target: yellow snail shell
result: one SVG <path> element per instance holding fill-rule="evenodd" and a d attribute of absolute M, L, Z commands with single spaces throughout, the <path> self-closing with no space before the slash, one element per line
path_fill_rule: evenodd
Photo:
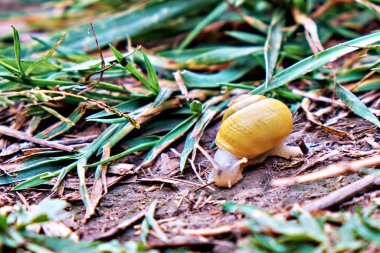
<path fill-rule="evenodd" d="M 215 168 L 210 175 L 210 179 L 215 181 L 215 184 L 222 187 L 230 187 L 242 178 L 243 163 L 247 163 L 248 159 L 260 157 L 260 161 L 264 160 L 268 155 L 277 155 L 284 156 L 288 158 L 299 154 L 299 148 L 290 155 L 281 155 L 286 152 L 288 147 L 282 144 L 283 140 L 288 136 L 291 131 L 293 123 L 292 115 L 289 109 L 285 104 L 278 100 L 259 95 L 254 95 L 248 94 L 239 97 L 231 103 L 223 118 L 222 124 L 217 134 L 215 142 L 219 148 L 214 157 Z"/>

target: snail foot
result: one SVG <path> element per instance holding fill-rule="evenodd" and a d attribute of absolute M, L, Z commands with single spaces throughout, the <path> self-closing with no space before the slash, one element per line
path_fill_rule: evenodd
<path fill-rule="evenodd" d="M 285 144 L 282 142 L 281 144 L 262 154 L 249 160 L 249 164 L 252 165 L 258 164 L 264 162 L 268 157 L 272 156 L 276 156 L 281 157 L 286 159 L 290 159 L 290 158 L 299 156 L 303 154 L 300 148 L 295 146 L 289 146 Z"/>

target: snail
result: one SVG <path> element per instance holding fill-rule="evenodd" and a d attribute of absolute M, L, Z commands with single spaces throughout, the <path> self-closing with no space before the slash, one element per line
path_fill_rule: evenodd
<path fill-rule="evenodd" d="M 285 104 L 278 100 L 260 95 L 245 94 L 239 97 L 232 102 L 223 117 L 221 126 L 217 134 L 215 142 L 218 147 L 213 159 L 210 160 L 214 167 L 209 176 L 209 181 L 214 181 L 217 186 L 222 187 L 230 187 L 238 182 L 243 177 L 242 174 L 244 167 L 263 162 L 268 156 L 280 156 L 288 159 L 302 154 L 300 148 L 288 146 L 283 143 L 284 139 L 290 134 L 293 124 L 292 115 L 289 109 Z"/>

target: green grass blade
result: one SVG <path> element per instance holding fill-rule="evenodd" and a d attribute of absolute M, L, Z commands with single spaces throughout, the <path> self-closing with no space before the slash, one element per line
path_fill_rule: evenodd
<path fill-rule="evenodd" d="M 51 173 L 47 172 L 43 172 L 45 173 L 42 173 L 32 177 L 30 177 L 25 181 L 15 186 L 12 190 L 22 190 L 37 186 L 50 181 L 52 179 L 41 179 L 45 176 L 49 175 Z"/>
<path fill-rule="evenodd" d="M 33 86 L 38 87 L 43 87 L 56 86 L 58 85 L 63 86 L 78 85 L 78 83 L 69 81 L 57 80 L 52 80 L 37 78 L 32 78 L 28 77 L 22 78 L 15 76 L 0 73 L 0 77 L 1 77 L 10 81 L 19 83 Z"/>
<path fill-rule="evenodd" d="M 20 73 L 19 69 L 18 69 L 14 67 L 10 64 L 5 61 L 5 59 L 0 59 L 0 66 L 4 67 L 3 68 L 16 75 L 20 75 Z"/>
<path fill-rule="evenodd" d="M 197 73 L 186 70 L 182 71 L 181 75 L 185 83 L 188 88 L 216 88 L 221 86 L 217 83 L 226 82 L 230 82 L 238 79 L 247 73 L 251 70 L 260 64 L 254 59 L 243 58 L 237 61 L 233 64 L 227 68 L 214 74 L 209 74 Z"/>
<path fill-rule="evenodd" d="M 266 42 L 264 48 L 265 69 L 266 69 L 265 85 L 266 89 L 270 83 L 275 69 L 281 46 L 282 42 L 282 33 L 281 29 L 284 25 L 285 21 L 283 18 L 283 14 L 276 11 L 273 16 L 272 21 L 268 29 Z"/>
<path fill-rule="evenodd" d="M 138 99 L 132 99 L 128 101 L 124 102 L 121 103 L 113 107 L 118 111 L 124 113 L 129 113 L 145 105 L 144 100 L 136 98 Z M 110 112 L 104 111 L 91 115 L 86 118 L 87 120 L 92 119 L 105 117 L 109 116 L 114 115 L 114 114 Z"/>
<path fill-rule="evenodd" d="M 209 24 L 217 18 L 222 15 L 225 10 L 227 9 L 228 5 L 224 2 L 222 2 L 211 12 L 201 21 L 197 24 L 197 25 L 187 36 L 181 43 L 178 48 L 178 49 L 182 49 L 186 48 L 197 35 Z"/>
<path fill-rule="evenodd" d="M 86 184 L 85 173 L 86 171 L 85 166 L 87 163 L 87 159 L 86 157 L 82 157 L 78 159 L 77 168 L 77 173 L 79 178 L 80 184 L 79 189 L 82 200 L 86 208 L 86 213 L 91 211 L 92 209 L 92 205 L 88 192 Z"/>
<path fill-rule="evenodd" d="M 25 73 L 21 63 L 21 57 L 20 53 L 21 49 L 19 34 L 15 27 L 12 26 L 13 31 L 14 49 L 14 54 L 17 61 L 18 68 L 20 72 L 20 74 L 23 78 L 25 75 Z"/>
<path fill-rule="evenodd" d="M 150 83 L 141 73 L 135 66 L 133 63 L 129 62 L 127 62 L 126 66 L 125 64 L 125 69 L 128 71 L 139 81 L 146 87 L 146 89 L 154 93 L 155 91 L 153 87 L 152 87 Z"/>
<path fill-rule="evenodd" d="M 52 56 L 56 49 L 61 43 L 64 39 L 66 35 L 66 32 L 54 45 L 49 51 L 46 56 L 42 57 L 38 60 L 36 61 L 32 64 L 26 69 L 25 74 L 27 76 L 36 68 L 45 62 Z"/>
<path fill-rule="evenodd" d="M 367 80 L 363 82 L 359 85 L 355 87 L 354 92 L 361 92 L 375 90 L 380 90 L 380 78 L 372 78 L 374 79 Z"/>
<path fill-rule="evenodd" d="M 153 107 L 156 107 L 160 105 L 168 99 L 169 99 L 175 90 L 171 87 L 162 87 L 157 95 L 157 96 L 154 102 Z"/>
<path fill-rule="evenodd" d="M 65 123 L 70 125 L 71 126 L 75 126 L 75 123 L 68 118 L 67 118 L 63 116 L 55 110 L 51 108 L 44 106 L 41 105 L 40 107 L 42 108 L 47 112 L 60 120 Z"/>
<path fill-rule="evenodd" d="M 156 95 L 160 92 L 160 87 L 159 82 L 156 71 L 155 70 L 153 66 L 148 57 L 144 51 L 142 51 L 143 57 L 144 57 L 144 61 L 147 71 L 148 79 L 150 83 L 150 87 L 151 87 L 153 93 Z"/>
<path fill-rule="evenodd" d="M 337 96 L 341 99 L 350 110 L 357 115 L 369 121 L 375 125 L 380 128 L 380 122 L 377 118 L 377 117 L 373 115 L 365 104 L 352 93 L 341 85 L 337 84 L 336 88 L 336 92 Z"/>
<path fill-rule="evenodd" d="M 263 47 L 259 46 L 249 46 L 239 47 L 228 46 L 214 49 L 202 54 L 198 55 L 192 58 L 185 62 L 185 66 L 196 66 L 200 64 L 211 65 L 220 64 L 235 60 L 242 57 L 254 54 L 257 55 L 263 53 Z"/>
<path fill-rule="evenodd" d="M 125 66 L 127 63 L 127 57 L 126 57 L 120 52 L 111 44 L 109 44 L 109 46 L 111 50 L 115 56 L 116 60 L 123 66 Z"/>
<path fill-rule="evenodd" d="M 314 70 L 326 64 L 334 61 L 340 57 L 347 54 L 357 50 L 359 46 L 366 46 L 380 41 L 380 32 L 379 32 L 368 35 L 334 46 L 320 53 L 311 56 L 303 60 L 298 62 L 290 67 L 282 71 L 274 76 L 270 85 L 266 89 L 265 83 L 261 85 L 250 93 L 254 94 L 261 94 L 273 89 L 279 87 L 304 75 L 309 72 Z"/>
<path fill-rule="evenodd" d="M 96 20 L 92 25 L 97 28 L 99 46 L 104 46 L 113 41 L 117 41 L 128 37 L 133 38 L 141 34 L 148 33 L 156 29 L 161 25 L 166 23 L 171 19 L 179 16 L 185 13 L 201 11 L 213 5 L 219 1 L 213 0 L 206 1 L 202 0 L 182 1 L 184 0 L 172 0 L 168 1 L 148 1 L 138 5 L 132 12 L 130 8 L 122 12 L 112 16 Z M 68 31 L 69 37 L 64 41 L 63 45 L 68 48 L 72 49 L 88 51 L 96 50 L 96 46 L 95 43 L 88 43 L 88 33 L 87 35 L 88 26 L 87 24 L 71 28 Z M 112 27 L 117 27 L 117 33 L 114 29 L 109 29 Z"/>
<path fill-rule="evenodd" d="M 124 56 L 115 48 L 111 45 L 110 46 L 110 47 L 116 58 L 119 63 L 128 71 L 139 81 L 150 91 L 155 94 L 157 94 L 156 91 L 157 88 L 150 83 L 135 66 L 133 63 L 128 60 L 126 56 Z M 155 71 L 154 70 L 152 65 L 149 66 Z M 158 79 L 157 81 L 157 86 L 158 84 Z M 159 87 L 158 85 L 158 89 L 159 91 Z M 145 58 L 145 53 L 144 56 Z"/>
<path fill-rule="evenodd" d="M 149 152 L 142 163 L 141 167 L 145 167 L 150 165 L 163 150 L 176 140 L 185 134 L 190 128 L 190 127 L 194 125 L 198 118 L 197 116 L 193 115 L 188 118 L 176 127 L 156 143 L 152 149 Z"/>
<path fill-rule="evenodd" d="M 37 138 L 46 139 L 50 139 L 55 137 L 69 130 L 73 125 L 69 124 L 66 122 L 61 121 L 49 127 L 35 136 Z M 76 109 L 71 113 L 67 119 L 74 123 L 74 124 L 78 122 L 86 112 L 86 104 L 82 103 L 80 103 Z"/>
<path fill-rule="evenodd" d="M 47 163 L 45 164 L 41 164 L 32 168 L 26 169 L 21 170 L 11 174 L 14 174 L 11 176 L 9 176 L 5 174 L 1 176 L 0 177 L 0 185 L 8 184 L 25 180 L 29 180 L 29 179 L 37 176 L 43 173 L 52 172 L 54 172 L 62 168 L 62 165 L 51 163 Z"/>
<path fill-rule="evenodd" d="M 229 102 L 229 100 L 226 101 L 216 106 L 212 106 L 205 110 L 205 111 L 201 117 L 197 122 L 192 132 L 188 134 L 181 154 L 180 161 L 180 171 L 182 172 L 185 166 L 187 159 L 187 158 L 191 152 L 194 148 L 195 144 L 198 143 L 198 142 L 207 126 L 217 113 L 221 111 Z"/>
<path fill-rule="evenodd" d="M 85 166 L 86 168 L 93 167 L 114 161 L 135 152 L 142 151 L 152 147 L 156 144 L 158 140 L 155 141 L 147 142 L 136 146 L 126 150 L 116 155 L 114 155 L 108 158 L 95 163 L 90 164 Z"/>
<path fill-rule="evenodd" d="M 227 31 L 226 34 L 227 35 L 239 40 L 245 42 L 253 44 L 265 44 L 266 40 L 264 37 L 256 34 L 246 32 L 238 31 Z"/>
<path fill-rule="evenodd" d="M 148 124 L 143 125 L 141 129 L 143 135 L 148 135 L 157 134 L 170 131 L 173 129 L 183 121 L 183 118 L 173 117 L 168 115 L 165 119 L 157 120 L 153 121 Z"/>

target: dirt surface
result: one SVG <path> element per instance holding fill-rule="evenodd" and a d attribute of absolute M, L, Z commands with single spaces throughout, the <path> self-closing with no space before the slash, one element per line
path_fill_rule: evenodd
<path fill-rule="evenodd" d="M 354 140 L 350 140 L 332 135 L 312 126 L 306 126 L 304 122 L 296 122 L 293 132 L 285 142 L 294 145 L 301 137 L 309 148 L 309 153 L 303 157 L 297 158 L 291 161 L 276 157 L 268 158 L 264 163 L 245 169 L 243 180 L 230 189 L 223 189 L 213 186 L 215 191 L 190 184 L 192 182 L 199 182 L 190 167 L 186 167 L 184 175 L 178 172 L 179 162 L 178 156 L 171 151 L 163 153 L 152 168 L 127 178 L 110 189 L 98 207 L 98 215 L 83 225 L 79 225 L 85 210 L 82 204 L 74 205 L 73 209 L 76 214 L 77 231 L 85 240 L 90 240 L 114 227 L 123 220 L 132 217 L 141 211 L 146 209 L 154 199 L 158 199 L 158 205 L 155 218 L 163 221 L 162 228 L 175 238 L 183 234 L 184 229 L 212 228 L 227 224 L 232 224 L 242 218 L 240 215 L 223 213 L 221 204 L 227 201 L 245 202 L 274 211 L 280 208 L 288 208 L 297 203 L 302 203 L 322 196 L 354 181 L 360 177 L 357 173 L 338 178 L 334 178 L 317 182 L 289 187 L 271 188 L 270 179 L 299 174 L 320 168 L 336 161 L 356 159 L 371 153 L 372 149 L 366 138 L 379 138 L 376 129 L 369 122 L 355 118 L 346 118 L 339 123 L 339 130 L 352 134 Z M 216 134 L 219 124 L 214 124 L 205 134 L 201 145 L 208 148 Z M 160 182 L 138 182 L 143 178 L 158 179 L 169 178 L 186 180 L 185 182 L 173 185 Z M 196 164 L 201 164 L 200 173 L 205 181 L 208 173 L 207 168 L 210 164 L 199 154 Z M 130 229 L 118 235 L 121 240 L 138 239 L 136 230 Z M 195 240 L 204 243 L 205 238 L 196 235 Z M 181 151 L 183 145 L 179 144 L 175 149 Z M 151 237 L 151 242 L 156 242 L 155 238 Z"/>
<path fill-rule="evenodd" d="M 346 117 L 334 124 L 334 128 L 347 134 L 350 138 L 336 136 L 306 122 L 303 114 L 296 114 L 293 132 L 285 141 L 290 145 L 297 145 L 302 139 L 308 148 L 308 154 L 292 160 L 287 160 L 277 157 L 271 157 L 261 164 L 245 168 L 243 180 L 230 189 L 221 189 L 211 184 L 212 189 L 199 187 L 201 184 L 188 164 L 183 174 L 179 172 L 179 160 L 175 150 L 181 152 L 183 146 L 182 139 L 174 147 L 161 154 L 153 166 L 134 175 L 128 175 L 111 187 L 98 206 L 96 215 L 84 224 L 83 219 L 85 211 L 78 192 L 79 180 L 75 174 L 70 175 L 65 182 L 65 190 L 51 195 L 55 197 L 60 196 L 72 203 L 71 211 L 75 215 L 65 222 L 85 240 L 92 240 L 113 228 L 125 220 L 133 217 L 145 209 L 156 199 L 158 200 L 155 217 L 160 223 L 162 228 L 169 236 L 171 246 L 189 245 L 198 246 L 203 250 L 213 249 L 214 252 L 233 251 L 236 246 L 235 241 L 240 235 L 235 233 L 224 236 L 208 237 L 183 235 L 190 230 L 212 228 L 227 224 L 233 224 L 244 218 L 239 214 L 223 212 L 221 204 L 230 201 L 249 203 L 273 211 L 291 208 L 295 204 L 302 204 L 308 201 L 325 195 L 360 178 L 360 174 L 352 174 L 341 177 L 288 187 L 274 188 L 270 185 L 272 179 L 287 176 L 297 175 L 316 170 L 334 162 L 356 159 L 374 154 L 373 141 L 378 142 L 380 137 L 376 127 L 367 121 L 352 117 Z M 19 192 L 30 203 L 35 203 L 50 195 L 49 187 L 41 188 L 37 190 L 27 190 Z M 208 150 L 215 137 L 220 121 L 212 124 L 202 137 L 201 145 Z M 113 236 L 124 241 L 132 239 L 139 240 L 140 227 L 135 225 Z M 1 204 L 13 204 L 21 198 L 7 186 L 1 186 Z M 201 176 L 205 182 L 210 171 L 210 163 L 199 153 L 195 162 Z M 144 154 L 137 154 L 121 159 L 118 163 L 125 164 L 138 163 L 142 161 Z M 153 236 L 149 236 L 149 245 L 157 247 L 163 243 Z M 86 128 L 85 135 L 96 134 L 100 127 Z M 93 172 L 88 171 L 88 187 L 92 184 Z M 163 179 L 183 180 L 163 184 Z M 70 133 L 78 137 L 78 132 Z M 113 174 L 107 179 L 116 178 Z"/>

